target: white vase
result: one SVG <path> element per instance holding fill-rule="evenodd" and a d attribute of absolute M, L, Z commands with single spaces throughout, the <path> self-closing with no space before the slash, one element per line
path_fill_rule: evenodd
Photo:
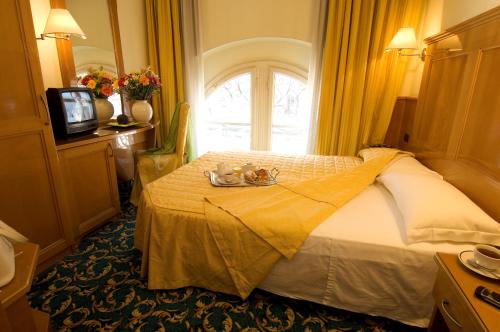
<path fill-rule="evenodd" d="M 138 122 L 149 122 L 151 119 L 153 114 L 153 110 L 151 105 L 146 101 L 148 100 L 137 100 L 133 103 L 132 107 L 131 112 L 134 119 Z"/>
<path fill-rule="evenodd" d="M 95 98 L 95 103 L 98 121 L 103 121 L 108 120 L 113 116 L 114 112 L 114 108 L 112 103 L 106 98 Z"/>

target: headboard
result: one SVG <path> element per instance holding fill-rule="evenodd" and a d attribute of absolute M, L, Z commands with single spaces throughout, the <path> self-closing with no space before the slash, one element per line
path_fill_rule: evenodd
<path fill-rule="evenodd" d="M 451 183 L 462 191 L 491 216 L 500 222 L 500 6 L 424 40 L 428 45 L 422 81 L 413 125 L 410 131 L 408 149 L 415 152 L 417 156 L 424 164 L 440 173 Z"/>

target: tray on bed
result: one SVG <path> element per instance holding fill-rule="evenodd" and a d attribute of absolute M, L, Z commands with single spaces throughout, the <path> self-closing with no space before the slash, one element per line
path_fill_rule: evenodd
<path fill-rule="evenodd" d="M 240 177 L 240 182 L 232 183 L 227 183 L 223 180 L 219 180 L 216 169 L 211 171 L 205 171 L 204 175 L 209 178 L 210 182 L 213 186 L 220 187 L 240 187 L 263 186 L 267 186 L 277 184 L 276 176 L 272 176 L 270 180 L 265 182 L 256 182 L 250 183 L 246 182 L 242 174 Z"/>

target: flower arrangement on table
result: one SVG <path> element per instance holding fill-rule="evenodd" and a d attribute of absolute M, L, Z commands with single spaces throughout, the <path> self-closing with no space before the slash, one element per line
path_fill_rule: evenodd
<path fill-rule="evenodd" d="M 121 90 L 126 93 L 128 99 L 133 100 L 146 100 L 150 99 L 152 95 L 158 93 L 161 86 L 161 82 L 159 76 L 152 71 L 149 67 L 141 69 L 141 71 L 135 71 L 128 74 L 123 75 L 118 81 L 118 85 Z"/>
<path fill-rule="evenodd" d="M 147 102 L 154 94 L 158 93 L 161 86 L 161 82 L 159 76 L 152 71 L 150 67 L 141 69 L 140 71 L 135 71 L 124 75 L 119 79 L 118 84 L 120 90 L 126 94 L 128 100 L 134 100 L 131 111 L 132 115 L 136 121 L 143 122 L 148 122 L 152 118 L 153 112 L 151 105 Z"/>
<path fill-rule="evenodd" d="M 106 98 L 110 97 L 114 93 L 118 91 L 118 82 L 117 78 L 113 73 L 103 70 L 102 66 L 97 70 L 90 68 L 89 73 L 80 79 L 80 83 L 86 87 L 91 90 L 95 98 Z"/>

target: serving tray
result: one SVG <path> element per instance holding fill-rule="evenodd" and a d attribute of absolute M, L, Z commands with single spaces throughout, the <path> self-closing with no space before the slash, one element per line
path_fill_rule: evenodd
<path fill-rule="evenodd" d="M 134 121 L 126 123 L 127 124 L 119 124 L 119 123 L 115 121 L 113 122 L 108 122 L 107 124 L 108 126 L 124 128 L 132 127 L 133 126 L 140 125 L 140 123 L 138 122 L 134 122 Z"/>
<path fill-rule="evenodd" d="M 247 182 L 244 178 L 242 174 L 240 177 L 240 182 L 232 183 L 225 183 L 221 181 L 218 180 L 217 170 L 213 170 L 211 171 L 205 171 L 204 174 L 209 178 L 210 182 L 213 186 L 220 187 L 245 187 L 262 186 L 266 186 L 273 185 L 278 183 L 275 177 L 271 178 L 269 181 L 263 182 Z"/>

